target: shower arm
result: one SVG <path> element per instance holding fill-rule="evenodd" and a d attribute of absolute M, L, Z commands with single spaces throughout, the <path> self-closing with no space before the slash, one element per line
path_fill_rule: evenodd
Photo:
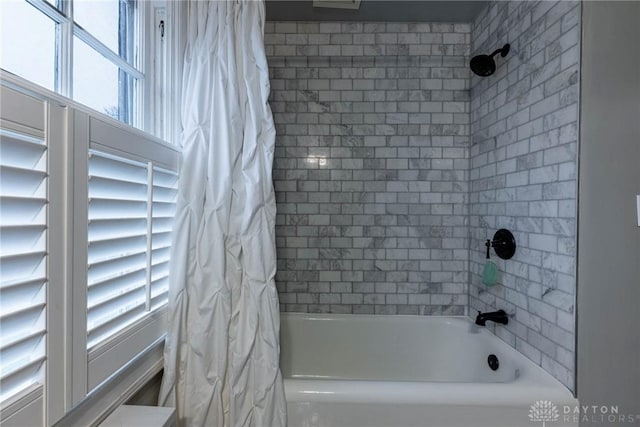
<path fill-rule="evenodd" d="M 501 53 L 502 53 L 503 49 L 504 48 L 499 48 L 489 55 L 491 58 L 495 56 L 496 54 Z"/>
<path fill-rule="evenodd" d="M 497 54 L 500 53 L 501 55 L 501 57 L 506 57 L 510 50 L 510 44 L 506 43 L 502 48 L 497 49 L 492 53 L 488 56 L 492 58 Z"/>

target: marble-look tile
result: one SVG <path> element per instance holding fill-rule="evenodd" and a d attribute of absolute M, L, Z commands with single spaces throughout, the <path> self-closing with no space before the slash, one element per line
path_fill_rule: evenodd
<path fill-rule="evenodd" d="M 500 264 L 503 274 L 503 285 L 487 289 L 470 286 L 470 311 L 498 309 L 511 302 L 516 308 L 514 322 L 497 334 L 570 388 L 574 385 L 573 347 L 575 284 L 576 181 L 579 60 L 580 11 L 576 2 L 532 2 L 492 2 L 471 27 L 472 54 L 483 53 L 501 44 L 506 33 L 514 51 L 499 65 L 496 73 L 488 79 L 471 76 L 471 124 L 473 145 L 470 150 L 470 272 L 472 284 L 479 283 L 485 253 L 481 244 L 499 227 L 511 228 L 516 236 L 518 248 L 513 259 Z M 492 173 L 501 167 L 506 178 L 502 183 L 495 182 Z M 515 170 L 509 170 L 509 159 L 515 160 Z M 509 191 L 515 189 L 515 198 Z"/>

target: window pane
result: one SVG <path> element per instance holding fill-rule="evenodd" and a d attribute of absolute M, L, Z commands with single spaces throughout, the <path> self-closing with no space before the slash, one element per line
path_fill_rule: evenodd
<path fill-rule="evenodd" d="M 132 50 L 133 46 L 134 3 L 130 0 L 74 0 L 74 21 L 98 39 L 113 51 L 129 62 L 133 64 L 133 54 Z"/>
<path fill-rule="evenodd" d="M 119 70 L 117 66 L 112 63 L 76 37 L 74 37 L 73 80 L 73 98 L 79 102 L 116 118 L 118 117 L 118 78 Z"/>
<path fill-rule="evenodd" d="M 23 0 L 1 0 L 0 5 L 0 67 L 51 90 L 55 90 L 55 23 L 46 16 Z"/>
<path fill-rule="evenodd" d="M 74 42 L 73 77 L 73 98 L 79 102 L 126 123 L 131 123 L 132 112 L 131 108 L 133 104 L 132 96 L 135 79 L 133 78 L 75 36 Z"/>

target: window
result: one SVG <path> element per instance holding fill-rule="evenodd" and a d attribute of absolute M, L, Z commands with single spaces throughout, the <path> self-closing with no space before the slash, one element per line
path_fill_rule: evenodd
<path fill-rule="evenodd" d="M 3 79 L 0 96 L 0 319 L 0 419 L 11 425 L 52 425 L 98 387 L 148 349 L 155 351 L 166 330 L 166 304 L 168 300 L 168 271 L 171 234 L 177 190 L 178 149 L 145 133 L 108 120 L 99 115 L 60 105 L 60 100 L 55 101 L 15 86 L 7 88 Z"/>
<path fill-rule="evenodd" d="M 56 34 L 59 25 L 53 20 L 33 7 L 25 1 L 8 0 L 0 2 L 0 67 L 34 82 L 50 90 L 56 90 Z M 12 40 L 20 40 L 20 43 L 9 42 Z"/>
<path fill-rule="evenodd" d="M 2 45 L 0 51 L 0 67 L 79 102 L 125 123 L 144 129 L 143 104 L 145 79 L 143 59 L 140 54 L 142 41 L 141 17 L 145 3 L 132 0 L 76 0 L 49 2 L 42 0 L 5 0 L 0 3 L 2 22 Z"/>
<path fill-rule="evenodd" d="M 169 259 L 177 180 L 178 149 L 128 124 L 173 140 L 179 135 L 179 110 L 164 107 L 178 104 L 181 63 L 169 60 L 182 56 L 181 30 L 164 25 L 173 19 L 184 25 L 183 3 L 160 0 L 0 0 L 0 419 L 3 425 L 53 426 L 79 404 L 91 404 L 71 413 L 91 420 L 77 425 L 95 425 L 104 409 L 121 402 L 139 384 L 140 378 L 156 374 L 162 367 L 161 341 L 165 331 Z M 105 114 L 124 123 L 113 122 Z"/>
<path fill-rule="evenodd" d="M 123 81 L 121 81 L 120 71 L 118 67 L 90 47 L 78 37 L 73 38 L 73 51 L 76 59 L 73 63 L 73 80 L 72 87 L 74 100 L 126 123 L 131 123 L 131 118 L 128 110 L 132 101 L 129 91 L 124 90 L 124 96 L 120 97 L 119 90 L 120 83 L 129 84 L 126 74 Z"/>
<path fill-rule="evenodd" d="M 75 0 L 73 10 L 74 21 L 89 33 L 93 35 L 108 48 L 129 62 L 134 63 L 133 39 L 135 20 L 134 12 L 136 5 L 134 1 L 128 0 L 103 0 L 99 1 L 93 0 Z"/>

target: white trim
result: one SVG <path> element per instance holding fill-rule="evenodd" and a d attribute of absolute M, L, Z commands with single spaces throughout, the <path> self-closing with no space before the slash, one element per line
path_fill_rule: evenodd
<path fill-rule="evenodd" d="M 61 95 L 72 98 L 73 94 L 73 64 L 72 60 L 73 56 L 73 23 L 68 21 L 59 24 L 58 33 L 57 37 L 60 37 L 57 68 L 58 66 L 58 78 L 56 82 L 57 88 Z M 67 2 L 63 2 L 70 11 L 72 9 L 71 2 Z"/>
<path fill-rule="evenodd" d="M 146 296 L 145 307 L 145 311 L 150 311 L 151 307 L 151 288 L 152 266 L 152 255 L 153 251 L 152 242 L 153 218 L 153 203 L 154 175 L 153 162 L 147 162 L 147 169 L 147 233 L 146 240 L 147 244 L 146 253 L 146 275 L 145 292 Z"/>
<path fill-rule="evenodd" d="M 72 59 L 74 54 L 73 43 L 73 21 L 74 13 L 72 0 L 57 0 L 61 5 L 61 12 L 68 18 L 67 22 L 60 24 L 58 37 L 60 37 L 59 44 L 60 51 L 58 53 L 58 69 L 59 77 L 56 83 L 60 85 L 57 89 L 60 94 L 72 99 L 73 91 L 73 64 Z"/>
<path fill-rule="evenodd" d="M 12 400 L 0 409 L 0 419 L 2 427 L 18 427 L 42 425 L 43 421 L 44 404 L 43 391 L 41 386 L 33 386 L 14 400 Z"/>
<path fill-rule="evenodd" d="M 162 142 L 158 139 L 149 135 L 140 135 L 130 132 L 129 129 L 123 129 L 119 127 L 113 127 L 110 123 L 90 116 L 89 124 L 90 132 L 89 136 L 90 142 L 90 148 L 94 148 L 94 144 L 114 149 L 120 152 L 136 156 L 144 161 L 150 160 L 155 164 L 159 164 L 165 167 L 177 171 L 176 148 L 167 144 Z M 140 139 L 146 139 L 145 144 L 140 144 Z"/>
<path fill-rule="evenodd" d="M 147 8 L 146 14 L 147 24 L 145 47 L 146 63 L 149 68 L 145 69 L 145 102 L 148 107 L 145 119 L 145 129 L 170 142 L 175 145 L 180 144 L 181 124 L 180 110 L 181 98 L 182 74 L 185 40 L 183 32 L 186 27 L 186 2 L 175 0 L 154 0 L 144 2 Z M 164 38 L 160 37 L 158 26 L 160 20 L 164 20 Z"/>
<path fill-rule="evenodd" d="M 166 332 L 167 320 L 166 310 L 151 313 L 142 323 L 136 323 L 134 328 L 127 330 L 127 334 L 121 333 L 113 340 L 89 353 L 88 374 L 88 387 L 90 393 L 122 368 L 127 365 L 140 354 L 145 351 L 146 347 L 159 339 L 163 340 Z M 153 336 L 153 340 L 149 340 L 149 336 Z"/>
<path fill-rule="evenodd" d="M 159 7 L 155 6 L 152 11 L 153 17 L 153 31 L 149 31 L 149 35 L 151 39 L 150 47 L 153 48 L 153 54 L 148 61 L 152 66 L 152 72 L 148 75 L 151 99 L 150 102 L 151 108 L 149 112 L 150 118 L 150 129 L 153 129 L 155 134 L 161 137 L 168 137 L 168 131 L 166 118 L 171 108 L 167 102 L 166 92 L 170 89 L 166 79 L 167 67 L 167 40 L 166 33 L 168 25 L 166 7 Z"/>
<path fill-rule="evenodd" d="M 91 361 L 102 356 L 104 354 L 109 352 L 113 349 L 120 345 L 121 342 L 126 339 L 126 336 L 135 334 L 138 330 L 143 328 L 159 319 L 164 319 L 168 316 L 166 306 L 148 313 L 138 322 L 126 328 L 118 334 L 103 341 L 97 344 L 88 350 L 88 360 Z"/>
<path fill-rule="evenodd" d="M 71 19 L 62 13 L 54 6 L 46 1 L 42 0 L 26 0 L 28 3 L 41 12 L 54 21 L 58 23 L 67 23 L 71 22 Z"/>
<path fill-rule="evenodd" d="M 167 85 L 165 99 L 166 105 L 171 107 L 168 111 L 167 117 L 169 133 L 164 138 L 177 146 L 181 146 L 182 123 L 181 119 L 182 87 L 184 56 L 186 47 L 187 11 L 187 1 L 170 0 L 165 28 L 165 37 L 167 40 L 167 48 L 168 52 L 167 59 L 167 72 L 166 79 Z"/>
<path fill-rule="evenodd" d="M 105 114 L 57 93 L 44 88 L 21 77 L 0 68 L 0 85 L 8 87 L 17 92 L 26 94 L 37 99 L 54 101 L 58 103 L 62 106 L 66 106 L 84 114 L 93 116 L 95 119 L 140 137 L 148 139 L 161 146 L 160 149 L 167 149 L 176 153 L 180 152 L 180 148 L 168 143 L 145 131 L 125 123 L 119 121 Z"/>
<path fill-rule="evenodd" d="M 38 139 L 44 139 L 44 132 L 38 130 L 33 128 L 16 123 L 12 121 L 6 120 L 0 117 L 0 127 L 9 131 L 21 134 L 27 136 L 34 137 Z M 0 99 L 2 96 L 0 93 Z"/>
<path fill-rule="evenodd" d="M 96 426 L 120 405 L 129 399 L 149 381 L 163 369 L 163 353 L 164 337 L 149 346 L 133 360 L 114 374 L 93 391 L 69 413 L 55 425 L 55 427 L 78 426 Z"/>
<path fill-rule="evenodd" d="M 72 219 L 73 217 L 73 266 L 71 294 L 71 309 L 69 313 L 71 317 L 71 345 L 70 349 L 72 368 L 70 372 L 72 380 L 71 387 L 71 404 L 69 409 L 84 399 L 88 392 L 87 385 L 87 297 L 88 223 L 88 172 L 89 128 L 89 115 L 79 111 L 73 111 L 73 133 L 72 137 L 74 178 L 73 182 L 74 196 Z"/>
<path fill-rule="evenodd" d="M 69 177 L 70 157 L 67 134 L 68 110 L 53 103 L 47 103 L 47 138 L 49 170 L 48 195 L 49 202 L 48 213 L 48 234 L 47 239 L 48 250 L 47 316 L 47 329 L 46 352 L 47 356 L 45 390 L 45 425 L 51 425 L 64 415 L 66 390 L 68 386 L 65 376 L 65 370 L 59 368 L 64 366 L 67 342 L 67 336 L 65 329 L 66 286 L 72 266 L 69 247 L 71 240 L 70 208 L 68 200 L 71 189 L 67 187 L 71 181 Z"/>
<path fill-rule="evenodd" d="M 137 79 L 133 89 L 134 103 L 138 106 L 134 109 L 133 124 L 153 135 L 153 129 L 148 123 L 148 118 L 151 114 L 152 108 L 148 94 L 150 75 L 150 63 L 147 54 L 149 42 L 148 39 L 151 30 L 148 26 L 148 22 L 147 12 L 150 7 L 149 0 L 142 1 L 136 0 L 135 3 L 135 40 L 134 45 L 136 50 L 134 54 L 136 68 L 142 72 L 145 78 Z"/>
<path fill-rule="evenodd" d="M 39 138 L 44 138 L 45 124 L 44 107 L 43 99 L 10 87 L 2 87 L 0 95 L 0 118 L 3 122 L 3 127 L 5 122 L 9 122 L 15 124 L 17 129 L 25 129 L 29 135 L 35 136 Z"/>

